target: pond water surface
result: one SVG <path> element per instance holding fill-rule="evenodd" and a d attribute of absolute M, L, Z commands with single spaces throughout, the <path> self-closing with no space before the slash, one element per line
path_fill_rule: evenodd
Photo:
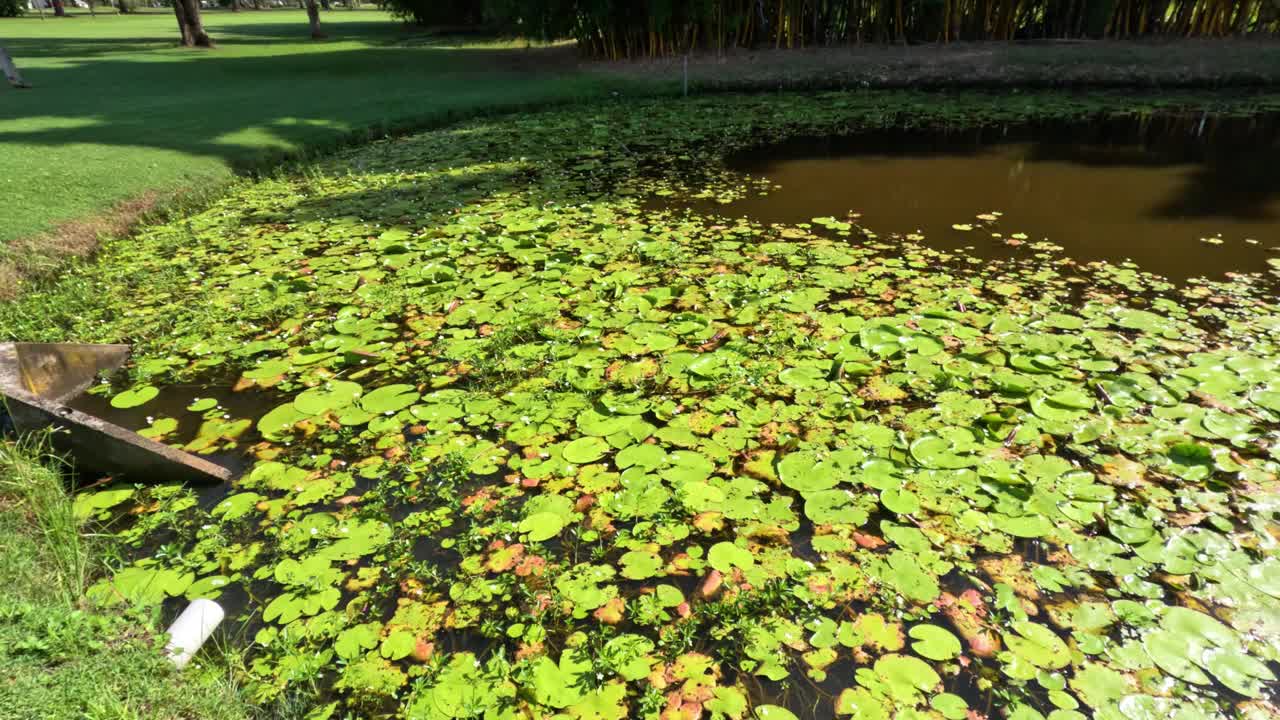
<path fill-rule="evenodd" d="M 1280 248 L 1280 118 L 1206 117 L 1198 114 L 1098 119 L 1090 122 L 934 130 L 888 130 L 834 138 L 802 138 L 744 152 L 729 160 L 732 168 L 774 182 L 775 188 L 725 205 L 706 200 L 693 204 L 696 210 L 769 222 L 798 223 L 818 217 L 855 215 L 857 223 L 881 235 L 921 233 L 928 244 L 945 249 L 969 248 L 975 256 L 1008 256 L 1018 245 L 1047 239 L 1065 247 L 1067 255 L 1079 261 L 1134 261 L 1141 269 L 1177 279 L 1264 270 Z M 1000 213 L 998 223 L 979 222 L 976 215 Z M 1004 242 L 1019 233 L 1012 246 Z"/>

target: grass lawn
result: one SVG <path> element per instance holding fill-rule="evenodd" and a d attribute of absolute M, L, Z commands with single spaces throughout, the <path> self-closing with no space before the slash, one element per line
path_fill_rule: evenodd
<path fill-rule="evenodd" d="M 341 140 L 365 128 L 431 122 L 453 114 L 592 96 L 635 83 L 625 77 L 578 73 L 575 53 L 568 47 L 526 49 L 517 43 L 464 45 L 408 32 L 384 12 L 335 10 L 323 14 L 329 41 L 310 41 L 303 10 L 205 12 L 206 26 L 220 46 L 212 51 L 176 48 L 177 31 L 170 11 L 125 16 L 79 14 L 63 19 L 0 19 L 0 37 L 34 90 L 0 89 L 0 185 L 5 201 L 0 208 L 0 243 L 41 232 L 61 222 L 90 215 L 150 191 L 162 192 L 224 181 L 238 169 L 264 167 L 284 153 Z"/>
<path fill-rule="evenodd" d="M 223 668 L 195 668 L 195 672 L 177 673 L 164 657 L 154 621 L 146 612 L 102 612 L 87 605 L 80 594 L 102 567 L 96 548 L 75 518 L 71 498 L 64 493 L 59 468 L 40 455 L 40 448 L 0 441 L 0 550 L 6 561 L 0 564 L 0 720 L 174 720 L 196 718 L 203 720 L 247 720 L 257 712 L 242 699 Z M 289 718 L 289 709 L 277 705 L 271 709 Z"/>

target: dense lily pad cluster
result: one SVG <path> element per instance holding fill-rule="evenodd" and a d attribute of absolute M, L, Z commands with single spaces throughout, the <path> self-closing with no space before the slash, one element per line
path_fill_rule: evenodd
<path fill-rule="evenodd" d="M 58 331 L 88 339 L 140 341 L 143 353 L 130 381 L 109 386 L 118 404 L 146 406 L 181 381 L 219 382 L 262 399 L 261 414 L 237 418 L 206 397 L 152 434 L 162 438 L 195 421 L 194 449 L 248 452 L 254 465 L 219 496 L 203 501 L 188 488 L 119 486 L 80 495 L 79 510 L 108 524 L 140 557 L 93 590 L 102 602 L 162 603 L 166 598 L 220 597 L 251 631 L 247 681 L 263 701 L 316 685 L 329 689 L 317 717 L 498 718 L 557 716 L 595 720 L 642 716 L 676 720 L 815 717 L 1058 720 L 1275 716 L 1280 636 L 1280 323 L 1268 278 L 1247 277 L 1175 287 L 1129 266 L 1077 266 L 1042 246 L 1027 245 L 1013 261 L 984 263 L 928 249 L 915 238 L 879 238 L 840 214 L 789 227 L 655 209 L 652 197 L 734 197 L 762 186 L 722 169 L 725 152 L 789 134 L 844 132 L 888 122 L 1014 122 L 1114 108 L 1109 98 L 848 95 L 601 106 L 477 123 L 361 148 L 296 176 L 251 184 L 208 210 L 116 246 L 74 280 L 98 287 L 100 304 Z"/>

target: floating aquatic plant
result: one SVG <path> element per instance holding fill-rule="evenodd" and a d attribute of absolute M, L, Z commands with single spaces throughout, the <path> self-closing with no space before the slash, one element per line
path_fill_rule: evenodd
<path fill-rule="evenodd" d="M 77 513 L 109 522 L 139 558 L 93 590 L 102 602 L 159 603 L 170 597 L 224 596 L 255 632 L 245 681 L 264 700 L 318 680 L 335 689 L 319 716 L 661 718 L 943 717 L 1075 718 L 1261 716 L 1273 713 L 1279 625 L 1280 326 L 1268 278 L 1244 276 L 1177 287 L 1127 266 L 1071 266 L 1045 247 L 1021 246 L 1014 260 L 981 264 L 901 238 L 880 238 L 851 217 L 772 227 L 644 205 L 641 198 L 700 194 L 728 198 L 754 187 L 719 164 L 727 150 L 794 133 L 840 132 L 883 121 L 882 96 L 717 99 L 705 108 L 626 105 L 513 117 L 394 140 L 347 152 L 306 176 L 258 181 L 201 214 L 148 230 L 135 246 L 118 244 L 85 273 L 96 282 L 129 284 L 128 302 L 108 292 L 90 333 L 97 339 L 142 338 L 137 386 L 112 400 L 126 408 L 184 378 L 233 375 L 237 391 L 271 398 L 257 417 L 208 418 L 207 448 L 236 444 L 255 464 L 216 501 L 202 504 L 180 487 L 109 488 L 79 497 Z M 1106 109 L 1107 99 L 956 99 L 945 110 L 916 95 L 892 99 L 921 124 L 958 114 L 983 123 Z"/>

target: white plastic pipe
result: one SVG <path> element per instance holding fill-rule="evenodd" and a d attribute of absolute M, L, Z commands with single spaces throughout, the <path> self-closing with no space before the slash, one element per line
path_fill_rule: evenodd
<path fill-rule="evenodd" d="M 203 645 L 224 618 L 225 612 L 217 602 L 207 599 L 196 599 L 188 605 L 167 631 L 170 637 L 166 648 L 169 658 L 178 669 L 183 668 Z"/>

